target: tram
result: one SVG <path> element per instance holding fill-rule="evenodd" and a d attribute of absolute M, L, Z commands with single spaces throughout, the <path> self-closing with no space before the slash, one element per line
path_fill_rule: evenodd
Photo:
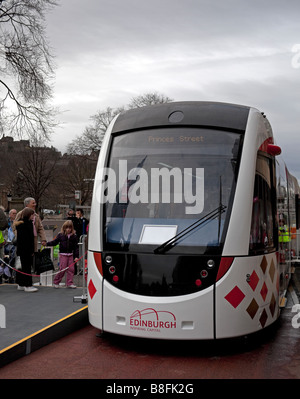
<path fill-rule="evenodd" d="M 90 323 L 100 330 L 122 335 L 154 339 L 198 340 L 217 339 L 241 336 L 264 329 L 278 319 L 290 278 L 292 256 L 296 256 L 296 200 L 299 190 L 297 180 L 290 175 L 280 156 L 281 149 L 275 145 L 271 126 L 264 114 L 252 107 L 216 102 L 173 102 L 130 110 L 116 117 L 111 123 L 104 137 L 96 171 L 89 228 L 88 251 L 88 310 Z"/>

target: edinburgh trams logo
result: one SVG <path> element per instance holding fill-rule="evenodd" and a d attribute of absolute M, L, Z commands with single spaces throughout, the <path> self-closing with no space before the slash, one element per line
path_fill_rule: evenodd
<path fill-rule="evenodd" d="M 159 332 L 163 329 L 172 329 L 176 328 L 176 318 L 174 314 L 168 311 L 158 311 L 152 308 L 147 308 L 142 310 L 135 310 L 130 317 L 130 328 L 133 329 L 147 331 Z"/>

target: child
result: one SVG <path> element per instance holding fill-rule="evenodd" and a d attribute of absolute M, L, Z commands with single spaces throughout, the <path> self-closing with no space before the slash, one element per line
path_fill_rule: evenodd
<path fill-rule="evenodd" d="M 60 272 L 55 276 L 54 281 L 54 287 L 59 289 L 59 285 L 64 275 L 67 271 L 67 287 L 72 288 L 76 288 L 73 282 L 74 272 L 74 265 L 78 260 L 78 256 L 79 251 L 78 246 L 78 239 L 75 232 L 73 224 L 71 220 L 67 220 L 63 225 L 61 231 L 53 241 L 47 242 L 47 246 L 55 246 L 59 243 L 59 252 Z"/>

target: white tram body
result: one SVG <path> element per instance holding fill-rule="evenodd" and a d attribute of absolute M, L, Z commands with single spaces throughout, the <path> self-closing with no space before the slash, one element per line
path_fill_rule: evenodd
<path fill-rule="evenodd" d="M 274 144 L 272 129 L 266 117 L 257 109 L 231 104 L 207 102 L 175 102 L 131 110 L 115 118 L 107 130 L 99 157 L 95 180 L 89 229 L 88 250 L 88 307 L 90 323 L 100 330 L 123 335 L 155 339 L 217 339 L 240 336 L 258 331 L 272 324 L 280 315 L 280 302 L 285 296 L 290 277 L 291 255 L 296 241 L 291 232 L 296 223 L 295 196 L 299 191 L 296 181 L 289 174 L 283 162 L 277 156 L 280 151 Z M 150 187 L 141 182 L 147 171 L 170 170 L 184 171 L 186 179 L 190 171 L 193 189 L 188 195 L 175 197 L 175 188 L 169 202 L 156 196 L 150 197 Z M 283 221 L 288 230 L 284 239 L 278 237 L 278 221 Z M 116 169 L 117 164 L 119 169 L 113 177 L 108 177 L 109 171 Z M 200 224 L 184 232 L 199 219 Z M 174 239 L 182 230 L 184 236 Z M 188 184 L 179 187 L 187 190 Z M 181 198 L 186 204 L 179 204 Z M 194 209 L 190 204 L 195 200 Z"/>

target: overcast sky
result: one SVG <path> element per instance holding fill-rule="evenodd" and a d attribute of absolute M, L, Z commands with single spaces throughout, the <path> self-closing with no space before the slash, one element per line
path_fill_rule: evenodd
<path fill-rule="evenodd" d="M 56 72 L 54 102 L 62 111 L 59 118 L 62 123 L 53 136 L 53 145 L 64 153 L 67 143 L 83 133 L 85 127 L 91 123 L 90 117 L 101 109 L 118 107 L 129 103 L 132 97 L 149 92 L 158 92 L 178 101 L 184 100 L 219 101 L 254 106 L 266 114 L 273 128 L 276 143 L 282 147 L 284 158 L 290 171 L 300 180 L 300 4 L 299 0 L 178 0 L 60 0 L 61 5 L 55 8 L 47 17 L 47 35 L 55 56 Z"/>

